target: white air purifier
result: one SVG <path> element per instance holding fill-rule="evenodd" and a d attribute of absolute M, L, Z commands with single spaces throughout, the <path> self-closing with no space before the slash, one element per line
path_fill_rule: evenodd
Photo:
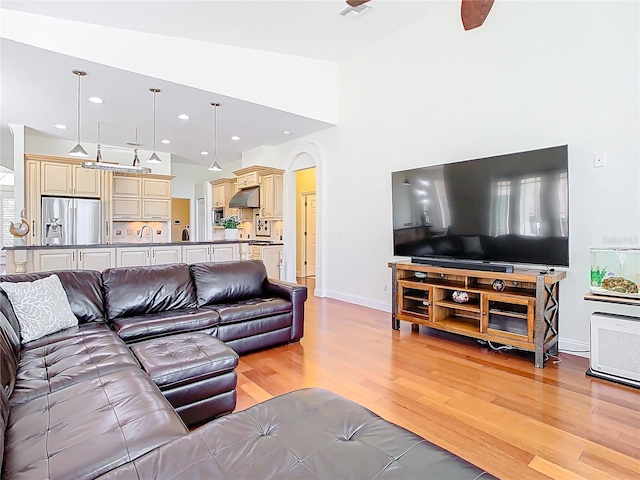
<path fill-rule="evenodd" d="M 635 317 L 598 312 L 593 312 L 590 319 L 590 342 L 591 346 L 590 363 L 590 368 L 587 372 L 588 375 L 603 378 L 634 387 L 640 388 L 640 317 Z"/>

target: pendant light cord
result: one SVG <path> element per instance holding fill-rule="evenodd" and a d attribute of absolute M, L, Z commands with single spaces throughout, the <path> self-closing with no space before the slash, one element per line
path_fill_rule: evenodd
<path fill-rule="evenodd" d="M 153 147 L 153 151 L 155 154 L 156 144 L 156 97 L 157 93 L 155 90 L 153 93 L 153 106 L 154 126 Z"/>
<path fill-rule="evenodd" d="M 217 114 L 218 104 L 214 104 L 214 153 L 213 157 L 215 163 L 217 160 Z"/>
<path fill-rule="evenodd" d="M 80 144 L 80 119 L 81 111 L 80 106 L 81 90 L 80 79 L 81 75 L 77 74 L 78 81 L 77 92 L 77 136 L 78 144 Z"/>

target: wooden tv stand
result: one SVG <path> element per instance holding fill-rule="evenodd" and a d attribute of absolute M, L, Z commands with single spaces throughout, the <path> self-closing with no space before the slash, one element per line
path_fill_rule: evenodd
<path fill-rule="evenodd" d="M 542 273 L 536 270 L 515 269 L 513 273 L 492 272 L 438 267 L 408 262 L 390 262 L 389 266 L 392 270 L 393 299 L 392 306 L 392 328 L 398 330 L 402 321 L 410 322 L 415 331 L 420 325 L 513 347 L 523 350 L 535 352 L 535 367 L 544 368 L 546 352 L 556 356 L 558 348 L 559 282 L 567 276 L 565 272 Z M 452 298 L 454 291 L 468 293 L 469 301 L 457 304 Z M 500 292 L 493 289 L 492 282 L 498 279 L 504 281 L 506 288 Z"/>

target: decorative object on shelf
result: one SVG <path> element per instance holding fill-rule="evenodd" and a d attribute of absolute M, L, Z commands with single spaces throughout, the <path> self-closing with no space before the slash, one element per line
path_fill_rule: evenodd
<path fill-rule="evenodd" d="M 506 287 L 506 285 L 504 281 L 500 279 L 495 279 L 492 283 L 492 287 L 494 291 L 500 292 L 504 291 Z"/>
<path fill-rule="evenodd" d="M 214 116 L 213 120 L 214 128 L 214 133 L 213 156 L 213 163 L 209 166 L 208 170 L 218 172 L 223 170 L 217 161 L 217 110 L 220 105 L 219 103 L 210 103 L 214 108 Z"/>
<path fill-rule="evenodd" d="M 77 157 L 88 157 L 88 154 L 85 149 L 81 146 L 80 139 L 80 135 L 81 129 L 80 125 L 81 109 L 81 77 L 86 75 L 86 72 L 79 70 L 73 70 L 72 73 L 77 76 L 77 145 L 73 149 L 69 151 L 69 155 Z"/>
<path fill-rule="evenodd" d="M 423 279 L 427 278 L 428 274 L 425 272 L 415 272 L 414 275 L 416 278 Z"/>
<path fill-rule="evenodd" d="M 230 240 L 238 240 L 238 228 L 241 223 L 239 216 L 234 214 L 221 220 L 221 225 L 224 229 L 225 235 L 225 239 Z"/>
<path fill-rule="evenodd" d="M 27 221 L 24 217 L 25 217 L 25 210 L 22 210 L 20 214 L 21 221 L 20 223 L 12 222 L 10 224 L 9 231 L 13 236 L 18 238 L 23 237 L 29 233 L 30 229 L 29 225 Z"/>
<path fill-rule="evenodd" d="M 468 293 L 464 291 L 457 291 L 457 290 L 453 292 L 452 296 L 452 300 L 457 303 L 466 303 L 468 302 L 470 298 Z"/>
<path fill-rule="evenodd" d="M 147 163 L 153 163 L 155 164 L 162 163 L 162 161 L 155 152 L 156 148 L 156 95 L 162 90 L 155 88 L 150 88 L 150 90 L 153 94 L 153 151 L 151 155 L 147 161 Z"/>

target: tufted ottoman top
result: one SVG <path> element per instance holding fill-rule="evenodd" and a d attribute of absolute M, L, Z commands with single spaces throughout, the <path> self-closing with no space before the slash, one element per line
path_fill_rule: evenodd
<path fill-rule="evenodd" d="M 205 333 L 183 333 L 164 337 L 152 339 L 132 345 L 131 350 L 139 360 L 143 368 L 162 390 L 220 375 L 235 369 L 238 364 L 238 354 L 215 337 Z"/>

